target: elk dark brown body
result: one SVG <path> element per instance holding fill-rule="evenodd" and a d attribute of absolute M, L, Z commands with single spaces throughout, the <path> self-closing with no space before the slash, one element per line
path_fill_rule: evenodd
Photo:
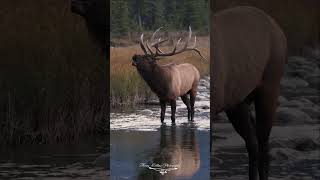
<path fill-rule="evenodd" d="M 256 8 L 250 7 L 238 7 L 222 11 L 212 15 L 211 20 L 211 93 L 211 117 L 213 120 L 218 112 L 225 111 L 228 117 L 235 129 L 245 141 L 249 157 L 249 180 L 256 180 L 259 173 L 260 180 L 264 180 L 268 179 L 268 175 L 269 159 L 268 155 L 269 143 L 269 136 L 275 116 L 277 101 L 280 89 L 280 81 L 283 74 L 287 56 L 287 51 L 286 38 L 279 26 L 272 18 L 262 11 Z M 252 102 L 255 104 L 256 122 L 250 117 L 249 107 Z M 214 128 L 214 122 L 212 123 Z"/>

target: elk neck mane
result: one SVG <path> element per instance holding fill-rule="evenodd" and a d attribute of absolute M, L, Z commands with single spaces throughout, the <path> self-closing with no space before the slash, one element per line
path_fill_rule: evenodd
<path fill-rule="evenodd" d="M 151 64 L 151 68 L 145 69 L 138 69 L 138 71 L 142 78 L 144 79 L 151 89 L 153 91 L 157 94 L 161 95 L 165 93 L 168 87 L 166 87 L 166 82 L 170 81 L 169 69 L 173 64 L 164 65 L 162 66 L 156 63 L 152 65 Z"/>

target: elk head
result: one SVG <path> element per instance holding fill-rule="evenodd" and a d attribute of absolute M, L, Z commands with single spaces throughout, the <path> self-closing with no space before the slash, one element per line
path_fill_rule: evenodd
<path fill-rule="evenodd" d="M 132 58 L 132 65 L 137 67 L 138 70 L 141 70 L 148 69 L 153 66 L 157 64 L 157 62 L 155 62 L 161 58 L 159 57 L 171 56 L 187 51 L 194 51 L 198 53 L 201 57 L 202 59 L 206 60 L 201 54 L 199 50 L 195 48 L 196 46 L 196 35 L 194 38 L 194 42 L 193 46 L 189 47 L 188 46 L 192 36 L 192 31 L 190 25 L 189 28 L 189 32 L 187 41 L 185 42 L 183 47 L 182 48 L 178 50 L 178 46 L 183 38 L 180 38 L 176 43 L 173 48 L 170 52 L 165 52 L 160 49 L 159 45 L 169 40 L 170 39 L 163 39 L 163 41 L 160 37 L 158 40 L 155 40 L 155 36 L 156 34 L 162 27 L 158 28 L 153 34 L 151 38 L 151 43 L 150 45 L 148 39 L 145 44 L 143 39 L 144 35 L 144 34 L 141 35 L 139 44 L 144 53 L 144 55 L 134 55 Z M 153 47 L 155 51 L 152 50 Z"/>

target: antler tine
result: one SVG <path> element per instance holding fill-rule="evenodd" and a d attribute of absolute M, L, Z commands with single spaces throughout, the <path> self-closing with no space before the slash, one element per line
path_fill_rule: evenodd
<path fill-rule="evenodd" d="M 192 47 L 193 48 L 197 47 L 196 46 L 196 35 L 194 39 L 194 43 Z"/>
<path fill-rule="evenodd" d="M 144 34 L 142 32 L 142 35 L 140 37 L 140 42 L 139 43 L 141 48 L 147 56 L 147 54 L 148 54 L 146 50 L 144 45 L 143 38 Z"/>
<path fill-rule="evenodd" d="M 155 53 L 153 51 L 152 53 L 151 47 L 153 47 L 157 45 L 158 44 L 163 43 L 161 41 L 157 42 L 151 44 L 151 46 L 150 48 L 149 42 L 147 39 L 146 46 L 147 44 L 147 48 L 150 52 L 152 56 L 153 55 L 154 57 Z M 151 43 L 153 41 L 156 34 L 162 27 L 159 28 L 152 34 L 151 39 Z M 163 42 L 165 41 L 164 39 Z M 157 49 L 156 51 L 158 51 Z M 157 55 L 157 52 L 156 53 Z"/>
<path fill-rule="evenodd" d="M 206 61 L 209 61 L 207 59 L 203 57 L 198 49 L 196 49 L 196 39 L 197 41 L 196 37 L 195 35 L 194 42 L 194 43 L 192 47 L 186 49 L 189 50 L 193 50 L 197 52 L 200 56 L 200 57 Z"/>
<path fill-rule="evenodd" d="M 176 50 L 176 49 L 180 42 L 182 38 L 179 38 L 179 39 L 176 44 L 172 52 L 174 54 Z"/>
<path fill-rule="evenodd" d="M 146 41 L 147 49 L 150 51 L 151 55 L 155 55 L 154 54 L 151 49 L 149 45 L 148 40 Z"/>
<path fill-rule="evenodd" d="M 188 39 L 185 44 L 183 48 L 184 49 L 186 49 L 188 45 L 190 40 L 191 40 L 192 33 L 191 26 L 189 26 L 189 30 Z"/>
<path fill-rule="evenodd" d="M 161 39 L 160 37 L 158 41 L 153 43 L 152 45 L 151 43 L 151 47 L 155 47 L 159 45 L 160 44 L 161 44 L 166 41 L 168 41 L 168 39 L 161 40 Z"/>
<path fill-rule="evenodd" d="M 155 47 L 157 51 L 157 52 L 164 53 L 162 51 L 158 46 L 158 44 L 162 43 L 161 42 L 161 38 L 159 38 L 158 41 L 158 43 Z"/>
<path fill-rule="evenodd" d="M 153 34 L 151 38 L 151 41 L 155 40 L 154 39 L 155 34 L 161 29 L 164 27 L 161 27 L 157 29 Z"/>
<path fill-rule="evenodd" d="M 157 46 L 155 46 L 156 50 L 157 50 L 157 54 L 155 55 L 162 56 L 168 56 Z M 172 56 L 175 52 L 177 48 L 177 47 L 179 44 L 182 38 L 180 38 L 177 42 L 172 50 L 169 54 L 169 55 L 172 54 Z M 161 54 L 158 53 L 159 51 L 160 53 Z"/>
<path fill-rule="evenodd" d="M 180 39 L 178 40 L 176 46 L 178 46 L 182 38 L 178 38 Z"/>
<path fill-rule="evenodd" d="M 207 59 L 203 57 L 198 49 L 194 48 L 190 49 L 187 50 L 193 50 L 199 54 L 201 58 L 205 60 L 205 61 L 209 61 Z"/>

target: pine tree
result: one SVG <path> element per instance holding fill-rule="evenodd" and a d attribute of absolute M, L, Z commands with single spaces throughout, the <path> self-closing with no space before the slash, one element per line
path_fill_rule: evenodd
<path fill-rule="evenodd" d="M 127 2 L 126 0 L 112 0 L 111 3 L 111 9 L 112 7 L 111 14 L 111 34 L 116 37 L 121 36 L 127 35 L 129 28 L 129 14 Z"/>
<path fill-rule="evenodd" d="M 208 13 L 209 7 L 208 0 L 137 0 L 111 0 L 111 36 L 121 36 L 125 35 L 130 31 L 136 31 L 153 30 L 159 27 L 164 26 L 169 30 L 177 30 L 186 29 L 190 24 L 194 30 L 207 31 L 208 33 L 208 27 L 209 17 Z"/>
<path fill-rule="evenodd" d="M 175 0 L 165 0 L 164 3 L 165 3 L 164 8 L 164 10 L 165 20 L 168 27 L 168 29 L 177 29 L 177 25 L 178 23 L 177 18 L 178 20 L 177 7 L 177 1 Z"/>
<path fill-rule="evenodd" d="M 153 28 L 158 28 L 162 26 L 164 26 L 165 22 L 164 15 L 164 1 L 162 0 L 158 0 L 156 1 L 151 1 L 152 3 L 152 10 L 153 14 L 152 12 L 153 20 Z"/>
<path fill-rule="evenodd" d="M 187 0 L 185 5 L 186 7 L 185 13 L 184 16 L 184 25 L 187 26 L 191 25 L 193 28 L 194 29 L 200 29 L 203 25 L 203 21 L 202 19 L 204 18 L 202 12 L 204 9 L 204 1 L 202 0 Z"/>

